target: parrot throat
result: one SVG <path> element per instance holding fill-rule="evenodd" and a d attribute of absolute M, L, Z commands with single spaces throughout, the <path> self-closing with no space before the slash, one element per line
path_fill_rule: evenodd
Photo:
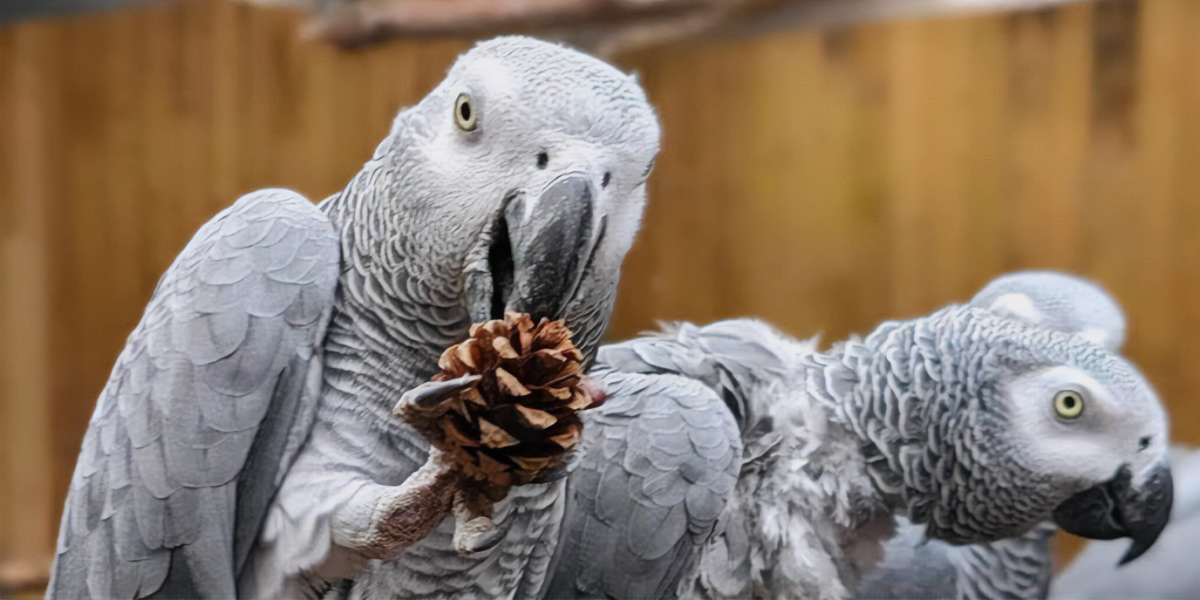
<path fill-rule="evenodd" d="M 365 406 L 383 422 L 390 424 L 395 420 L 390 411 L 396 400 L 394 390 L 408 389 L 429 379 L 437 370 L 437 360 L 444 349 L 466 337 L 471 320 L 460 300 L 461 293 L 452 282 L 430 281 L 431 275 L 410 273 L 403 253 L 404 245 L 399 233 L 382 224 L 391 223 L 389 211 L 372 182 L 383 177 L 390 161 L 373 159 L 344 190 L 320 203 L 341 238 L 341 269 L 332 320 L 326 337 L 325 352 L 332 357 L 345 356 L 345 362 L 331 361 L 334 366 L 327 367 L 326 382 L 351 401 Z M 340 369 L 338 364 L 350 365 L 354 368 Z"/>

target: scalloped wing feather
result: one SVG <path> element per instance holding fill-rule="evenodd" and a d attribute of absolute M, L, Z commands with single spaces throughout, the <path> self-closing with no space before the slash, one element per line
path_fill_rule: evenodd
<path fill-rule="evenodd" d="M 161 279 L 142 318 L 126 344 L 99 399 L 84 441 L 65 507 L 49 596 L 69 598 L 127 598 L 166 595 L 234 597 L 236 574 L 258 530 L 268 502 L 312 422 L 316 394 L 309 371 L 320 368 L 319 348 L 337 285 L 339 252 L 338 237 L 324 214 L 302 196 L 286 190 L 265 190 L 246 195 L 202 227 Z"/>

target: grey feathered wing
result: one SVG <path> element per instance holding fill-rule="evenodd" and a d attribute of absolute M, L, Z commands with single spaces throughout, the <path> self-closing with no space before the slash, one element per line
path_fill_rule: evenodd
<path fill-rule="evenodd" d="M 717 393 L 696 381 L 672 375 L 609 373 L 604 378 L 609 401 L 587 414 L 580 463 L 568 479 L 567 504 L 558 556 L 546 597 L 610 597 L 655 598 L 674 595 L 681 575 L 695 563 L 736 485 L 742 450 L 736 422 Z"/>
<path fill-rule="evenodd" d="M 83 444 L 64 510 L 48 596 L 68 598 L 127 598 L 151 596 L 235 598 L 237 577 L 270 500 L 311 425 L 320 379 L 320 345 L 334 299 L 339 263 L 338 237 L 324 214 L 302 196 L 286 190 L 264 190 L 245 196 L 203 226 L 161 279 L 138 326 L 131 334 L 99 399 Z"/>
<path fill-rule="evenodd" d="M 736 319 L 699 327 L 684 322 L 658 334 L 603 347 L 598 354 L 596 374 L 603 378 L 608 398 L 603 406 L 586 412 L 580 463 L 568 478 L 566 509 L 557 559 L 545 597 L 625 597 L 648 598 L 711 595 L 739 596 L 749 593 L 750 578 L 746 535 L 734 491 L 746 461 L 758 456 L 775 442 L 766 406 L 758 406 L 745 387 L 757 381 L 779 378 L 786 370 L 776 332 L 762 322 Z M 714 560 L 727 559 L 718 572 L 694 572 L 702 555 Z"/>

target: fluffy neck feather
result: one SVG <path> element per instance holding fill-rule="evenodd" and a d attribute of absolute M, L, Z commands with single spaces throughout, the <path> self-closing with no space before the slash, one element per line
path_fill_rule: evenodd
<path fill-rule="evenodd" d="M 412 236 L 405 235 L 398 223 L 420 220 L 421 194 L 425 192 L 420 185 L 407 185 L 413 166 L 421 163 L 416 147 L 421 131 L 407 111 L 400 114 L 389 136 L 380 144 L 373 157 L 343 190 L 320 204 L 341 236 L 342 266 L 333 319 L 325 348 L 332 358 L 325 380 L 348 395 L 378 397 L 375 408 L 382 420 L 391 420 L 390 408 L 395 389 L 405 389 L 433 375 L 440 351 L 465 337 L 470 319 L 463 303 L 462 261 L 438 260 L 416 246 Z"/>

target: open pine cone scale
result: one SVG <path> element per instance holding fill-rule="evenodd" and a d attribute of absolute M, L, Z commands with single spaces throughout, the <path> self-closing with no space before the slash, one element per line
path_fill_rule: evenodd
<path fill-rule="evenodd" d="M 459 381 L 464 385 L 451 385 L 442 397 L 398 406 L 401 416 L 430 439 L 435 446 L 449 453 L 466 478 L 495 489 L 490 496 L 513 485 L 549 481 L 560 475 L 568 455 L 580 442 L 582 423 L 576 412 L 599 404 L 603 397 L 594 383 L 584 379 L 582 364 L 583 356 L 571 341 L 571 332 L 562 321 L 533 323 L 529 316 L 510 313 L 505 318 L 471 326 L 468 340 L 445 350 L 438 363 L 442 371 L 433 377 L 433 382 L 447 383 Z"/>

